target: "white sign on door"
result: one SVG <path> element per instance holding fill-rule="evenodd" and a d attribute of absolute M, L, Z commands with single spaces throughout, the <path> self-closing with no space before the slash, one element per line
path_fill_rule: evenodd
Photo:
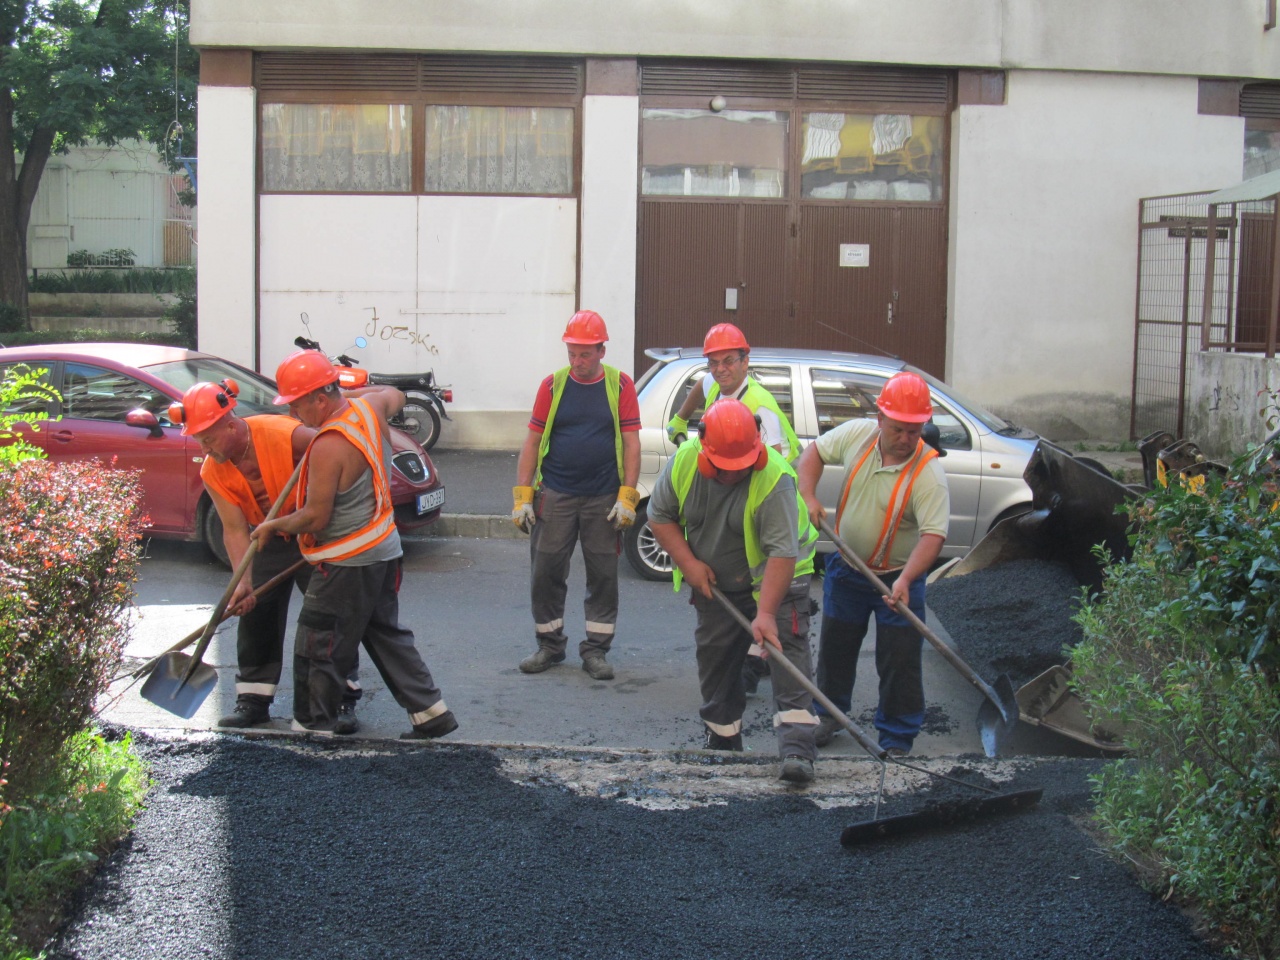
<path fill-rule="evenodd" d="M 841 243 L 839 247 L 839 267 L 868 267 L 870 256 L 870 244 L 845 244 Z"/>

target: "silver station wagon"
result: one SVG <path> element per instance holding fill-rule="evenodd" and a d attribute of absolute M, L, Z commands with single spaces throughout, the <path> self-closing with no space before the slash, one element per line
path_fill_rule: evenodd
<path fill-rule="evenodd" d="M 750 373 L 774 395 L 804 445 L 849 419 L 876 416 L 875 400 L 888 377 L 904 369 L 920 374 L 930 385 L 936 425 L 945 454 L 941 461 L 948 479 L 952 515 L 943 557 L 963 556 L 996 522 L 1030 509 L 1031 493 L 1022 474 L 1039 438 L 1034 433 L 993 414 L 959 396 L 943 383 L 904 362 L 870 355 L 830 351 L 751 348 Z M 647 521 L 647 501 L 661 469 L 677 447 L 666 437 L 665 426 L 693 386 L 709 371 L 700 347 L 648 349 L 645 354 L 656 361 L 637 382 L 641 419 L 641 469 L 637 486 L 642 498 L 635 525 L 626 533 L 625 548 L 629 561 L 642 576 L 655 580 L 671 579 L 671 560 L 656 542 Z M 834 513 L 844 468 L 828 465 L 818 488 L 824 504 Z M 819 548 L 829 552 L 833 546 L 824 538 Z M 689 421 L 693 432 L 700 411 Z"/>

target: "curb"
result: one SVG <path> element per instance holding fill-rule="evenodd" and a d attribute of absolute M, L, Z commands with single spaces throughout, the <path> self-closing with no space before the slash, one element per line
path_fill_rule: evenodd
<path fill-rule="evenodd" d="M 430 525 L 425 535 L 436 538 L 455 537 L 489 539 L 527 539 L 527 535 L 515 527 L 508 515 L 442 514 L 436 522 Z"/>

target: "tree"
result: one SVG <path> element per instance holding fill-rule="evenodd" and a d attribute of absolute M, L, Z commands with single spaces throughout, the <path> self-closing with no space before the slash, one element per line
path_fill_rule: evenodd
<path fill-rule="evenodd" d="M 0 312 L 27 318 L 26 232 L 39 183 L 49 156 L 92 141 L 110 144 L 129 138 L 147 139 L 163 148 L 173 119 L 180 121 L 186 133 L 182 151 L 194 156 L 195 96 L 199 58 L 186 41 L 190 0 L 0 0 Z"/>

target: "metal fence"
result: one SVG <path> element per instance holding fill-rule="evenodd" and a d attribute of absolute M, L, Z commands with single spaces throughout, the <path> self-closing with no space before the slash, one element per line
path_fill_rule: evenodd
<path fill-rule="evenodd" d="M 1207 191 L 1141 199 L 1140 204 L 1137 291 L 1130 435 L 1133 440 L 1160 429 L 1183 437 L 1186 413 L 1189 357 L 1194 351 L 1262 350 L 1257 331 L 1265 325 L 1270 286 L 1272 201 L 1219 206 L 1212 227 L 1211 239 Z"/>

